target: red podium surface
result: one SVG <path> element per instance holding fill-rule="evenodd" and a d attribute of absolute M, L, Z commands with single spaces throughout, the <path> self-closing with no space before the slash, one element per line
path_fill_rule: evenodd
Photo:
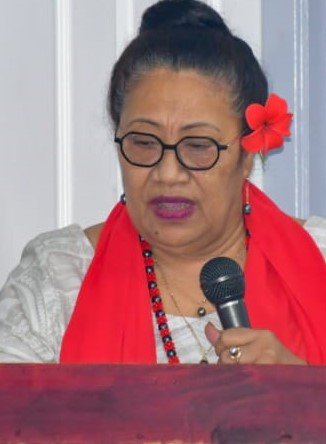
<path fill-rule="evenodd" d="M 99 444 L 132 443 L 214 443 L 218 444 L 259 443 L 275 444 L 280 443 L 326 443 L 326 367 L 277 366 L 153 365 L 63 365 L 1 364 L 0 369 L 0 443 L 62 443 L 66 444 L 85 443 Z"/>

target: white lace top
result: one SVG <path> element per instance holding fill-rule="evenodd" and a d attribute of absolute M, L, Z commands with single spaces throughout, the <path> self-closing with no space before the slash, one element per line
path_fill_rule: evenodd
<path fill-rule="evenodd" d="M 93 249 L 81 226 L 72 225 L 62 229 L 39 235 L 27 245 L 23 252 L 20 264 L 12 271 L 0 293 L 0 362 L 41 362 L 46 363 L 57 362 L 59 354 L 62 337 L 72 313 L 82 280 L 93 256 Z M 181 363 L 197 363 L 201 359 L 202 351 L 189 328 L 181 316 L 168 315 L 168 320 Z M 326 219 L 310 217 L 304 227 L 312 235 L 326 258 Z M 204 327 L 209 320 L 220 328 L 218 316 L 214 313 L 201 318 L 186 318 L 193 327 L 203 348 L 207 351 L 210 347 L 204 333 Z M 160 337 L 155 326 L 156 343 L 158 362 L 163 363 L 167 362 Z M 217 358 L 212 347 L 208 355 L 210 363 L 216 362 Z"/>

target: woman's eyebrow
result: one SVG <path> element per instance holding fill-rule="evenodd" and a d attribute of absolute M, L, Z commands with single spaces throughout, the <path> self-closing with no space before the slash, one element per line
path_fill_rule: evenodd
<path fill-rule="evenodd" d="M 127 128 L 136 123 L 145 123 L 151 125 L 155 127 L 162 127 L 162 125 L 158 122 L 148 118 L 143 118 L 139 117 L 132 120 L 126 125 Z"/>
<path fill-rule="evenodd" d="M 211 128 L 219 132 L 221 131 L 219 127 L 213 124 L 203 121 L 199 121 L 197 122 L 193 122 L 182 126 L 180 130 L 188 130 L 192 129 L 205 127 L 207 128 Z M 137 118 L 132 120 L 127 124 L 127 128 L 133 124 L 136 123 L 145 123 L 153 126 L 159 128 L 164 126 L 158 122 L 148 118 Z"/>
<path fill-rule="evenodd" d="M 183 130 L 187 130 L 191 129 L 204 127 L 209 128 L 211 128 L 219 132 L 221 131 L 219 127 L 211 123 L 203 121 L 198 121 L 200 122 L 195 122 L 188 124 L 185 125 L 180 128 Z"/>

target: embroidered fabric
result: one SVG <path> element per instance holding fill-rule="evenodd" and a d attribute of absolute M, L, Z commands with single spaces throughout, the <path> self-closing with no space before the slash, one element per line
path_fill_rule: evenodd
<path fill-rule="evenodd" d="M 23 252 L 20 264 L 12 271 L 0 293 L 0 362 L 41 362 L 45 363 L 58 362 L 62 337 L 72 313 L 82 280 L 93 256 L 93 249 L 82 229 L 79 225 L 72 225 L 64 228 L 40 235 L 27 244 Z M 173 336 L 181 363 L 197 363 L 200 357 L 200 353 L 181 316 L 168 315 L 169 324 L 173 332 Z M 326 219 L 313 216 L 309 218 L 305 224 L 306 229 L 314 239 L 326 258 Z M 218 316 L 214 313 L 201 318 L 186 318 L 191 322 L 203 344 L 209 345 L 204 334 L 204 327 L 209 320 L 220 328 Z M 160 337 L 154 328 L 156 342 L 158 362 L 163 364 L 167 362 Z M 217 359 L 213 349 L 209 356 L 209 362 L 214 363 Z"/>

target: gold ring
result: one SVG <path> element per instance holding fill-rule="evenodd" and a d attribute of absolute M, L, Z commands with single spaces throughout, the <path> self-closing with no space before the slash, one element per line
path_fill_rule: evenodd
<path fill-rule="evenodd" d="M 241 348 L 237 346 L 233 346 L 229 348 L 229 353 L 230 359 L 236 362 L 237 363 L 239 363 L 241 358 L 242 354 Z"/>

